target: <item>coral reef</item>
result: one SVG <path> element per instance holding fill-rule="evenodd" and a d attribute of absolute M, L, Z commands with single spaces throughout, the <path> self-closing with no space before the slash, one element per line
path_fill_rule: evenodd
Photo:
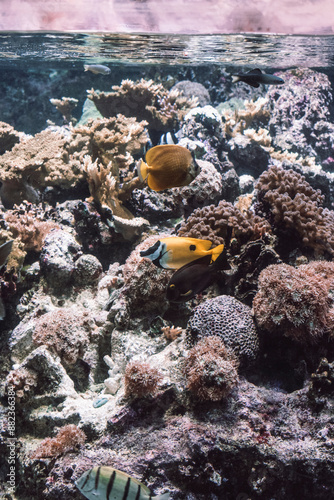
<path fill-rule="evenodd" d="M 23 134 L 18 132 L 11 126 L 7 123 L 3 122 L 0 122 L 0 153 L 1 155 L 7 151 L 10 151 L 16 143 L 20 142 L 20 139 Z"/>
<path fill-rule="evenodd" d="M 259 326 L 271 332 L 279 332 L 301 343 L 313 343 L 319 341 L 326 331 L 331 331 L 334 327 L 334 315 L 331 307 L 332 303 L 329 293 L 333 285 L 334 273 L 334 267 L 332 262 L 321 262 L 312 263 L 295 268 L 286 264 L 270 265 L 260 273 L 258 283 L 258 291 L 253 301 L 253 307 L 256 320 Z"/>
<path fill-rule="evenodd" d="M 193 314 L 188 323 L 186 332 L 189 343 L 193 344 L 199 340 L 207 337 L 216 336 L 222 340 L 225 346 L 234 352 L 242 364 L 246 365 L 255 361 L 259 351 L 259 337 L 252 317 L 250 308 L 233 297 L 223 295 L 205 301 L 196 307 Z"/>
<path fill-rule="evenodd" d="M 150 366 L 149 363 L 135 361 L 130 363 L 126 366 L 124 380 L 125 397 L 131 397 L 138 398 L 155 395 L 157 391 L 159 382 L 162 380 L 162 376 L 157 369 Z"/>
<path fill-rule="evenodd" d="M 315 191 L 303 176 L 290 169 L 286 170 L 274 164 L 260 176 L 256 184 L 258 204 L 256 206 L 256 212 L 268 220 L 276 234 L 282 234 L 281 238 L 298 238 L 301 245 L 312 248 L 320 253 L 326 251 L 333 255 L 334 247 L 334 212 L 322 207 L 324 197 L 319 190 Z"/>
<path fill-rule="evenodd" d="M 190 392 L 202 400 L 219 401 L 228 396 L 231 391 L 238 383 L 238 375 L 237 371 L 238 363 L 236 356 L 226 348 L 220 338 L 216 336 L 209 336 L 199 341 L 189 352 L 185 360 L 185 364 L 184 369 L 187 381 L 187 386 Z"/>
<path fill-rule="evenodd" d="M 222 200 L 217 206 L 213 205 L 197 209 L 188 217 L 186 221 L 181 223 L 180 229 L 178 231 L 178 236 L 183 236 L 208 239 L 215 245 L 223 243 L 232 235 L 238 242 L 239 246 L 247 241 L 259 239 L 265 232 L 272 231 L 269 223 L 263 218 L 256 215 L 251 211 L 242 212 L 230 203 Z"/>
<path fill-rule="evenodd" d="M 193 98 L 188 100 L 186 97 L 182 97 L 178 90 L 167 91 L 162 84 L 156 84 L 151 80 L 140 79 L 142 80 L 135 82 L 128 80 L 123 80 L 120 86 L 112 86 L 113 91 L 108 93 L 102 92 L 95 92 L 94 89 L 88 91 L 88 98 L 92 100 L 100 113 L 105 117 L 112 117 L 120 113 L 127 117 L 136 117 L 147 121 L 149 130 L 168 131 L 176 128 L 188 110 L 196 105 L 197 100 Z"/>
<path fill-rule="evenodd" d="M 50 103 L 56 107 L 57 111 L 59 111 L 62 115 L 65 123 L 70 123 L 74 124 L 76 123 L 76 119 L 72 117 L 72 112 L 78 104 L 78 100 L 74 98 L 63 97 L 62 99 L 55 99 L 51 98 Z"/>
<path fill-rule="evenodd" d="M 85 433 L 74 424 L 69 424 L 60 428 L 57 434 L 54 438 L 46 438 L 40 443 L 38 447 L 31 455 L 31 459 L 39 459 L 47 457 L 55 458 L 65 454 L 84 444 L 86 437 Z"/>

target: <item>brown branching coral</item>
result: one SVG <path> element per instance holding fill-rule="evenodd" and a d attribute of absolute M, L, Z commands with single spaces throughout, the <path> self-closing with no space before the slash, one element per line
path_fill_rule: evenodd
<path fill-rule="evenodd" d="M 52 351 L 58 354 L 62 361 L 69 364 L 74 364 L 78 358 L 82 358 L 86 349 L 87 349 L 94 326 L 90 320 L 88 312 L 79 312 L 72 308 L 63 308 L 52 311 L 45 314 L 37 321 L 33 335 L 33 340 L 36 345 L 46 345 Z"/>
<path fill-rule="evenodd" d="M 257 128 L 267 125 L 270 117 L 270 113 L 267 107 L 267 99 L 262 97 L 254 101 L 245 101 L 245 109 L 229 110 L 230 109 L 223 110 L 222 120 L 225 131 L 226 137 L 234 137 L 238 134 L 243 134 L 247 132 L 245 135 L 249 135 L 249 129 Z M 260 128 L 261 132 L 264 133 L 262 128 Z"/>
<path fill-rule="evenodd" d="M 57 434 L 54 438 L 45 438 L 31 455 L 31 459 L 50 458 L 56 458 L 75 449 L 84 444 L 86 437 L 85 433 L 74 424 L 69 424 L 60 428 Z"/>
<path fill-rule="evenodd" d="M 286 264 L 271 265 L 262 271 L 259 277 L 259 286 L 258 291 L 253 301 L 253 308 L 256 321 L 260 327 L 271 332 L 280 333 L 302 343 L 314 343 L 327 331 L 332 331 L 334 327 L 334 314 L 330 307 L 332 302 L 329 296 L 329 292 L 334 283 L 334 267 L 332 262 L 320 262 L 301 266 L 297 269 Z"/>
<path fill-rule="evenodd" d="M 15 203 L 20 204 L 24 199 L 35 203 L 39 197 L 36 191 L 47 186 L 58 186 L 62 188 L 71 188 L 84 178 L 84 172 L 82 166 L 83 157 L 88 151 L 84 140 L 73 142 L 71 134 L 65 136 L 64 132 L 47 129 L 31 137 L 27 138 L 14 146 L 11 151 L 7 151 L 0 158 L 0 179 L 3 184 L 1 196 L 5 204 L 4 197 L 9 208 Z"/>
<path fill-rule="evenodd" d="M 156 84 L 151 80 L 142 80 L 135 82 L 128 80 L 123 80 L 120 86 L 112 86 L 113 91 L 108 93 L 102 92 L 95 92 L 94 89 L 88 91 L 88 98 L 92 100 L 100 113 L 105 117 L 110 117 L 114 116 L 118 113 L 122 113 L 125 117 L 135 117 L 139 119 L 147 120 L 149 129 L 155 129 L 160 131 L 173 129 L 188 111 L 197 104 L 197 99 L 188 99 L 181 96 L 178 90 L 167 91 L 162 84 Z"/>
<path fill-rule="evenodd" d="M 137 361 L 127 364 L 125 372 L 125 397 L 142 397 L 154 395 L 158 388 L 158 383 L 162 380 L 162 376 L 156 368 L 151 367 L 148 363 Z"/>
<path fill-rule="evenodd" d="M 4 214 L 4 218 L 10 230 L 14 237 L 19 239 L 23 243 L 25 252 L 31 250 L 38 252 L 41 251 L 45 238 L 53 228 L 60 228 L 57 224 L 52 221 L 45 220 L 42 212 L 38 210 L 38 208 L 26 203 L 14 209 L 6 211 Z"/>
<path fill-rule="evenodd" d="M 194 210 L 185 222 L 182 223 L 178 232 L 178 236 L 185 236 L 211 240 L 214 246 L 225 242 L 231 235 L 237 239 L 240 244 L 260 238 L 266 232 L 272 232 L 269 223 L 264 219 L 255 215 L 252 211 L 248 210 L 242 212 L 229 202 L 223 200 L 219 202 L 218 206 L 212 205 Z"/>
<path fill-rule="evenodd" d="M 201 400 L 219 401 L 227 397 L 238 382 L 238 362 L 233 352 L 226 348 L 220 339 L 213 335 L 202 340 L 190 350 L 185 361 L 184 370 L 187 379 L 188 389 Z"/>
<path fill-rule="evenodd" d="M 74 98 L 64 97 L 61 99 L 55 99 L 51 98 L 50 103 L 55 106 L 57 110 L 61 113 L 64 119 L 65 123 L 70 123 L 75 124 L 76 120 L 72 116 L 72 112 L 75 108 L 77 105 L 79 101 Z"/>
<path fill-rule="evenodd" d="M 302 175 L 290 169 L 285 171 L 282 167 L 274 165 L 261 175 L 256 185 L 258 201 L 256 211 L 267 219 L 276 233 L 289 231 L 292 237 L 298 236 L 304 246 L 312 248 L 320 252 L 327 251 L 334 255 L 334 212 L 323 207 L 324 197 L 319 190 L 314 190 Z"/>
<path fill-rule="evenodd" d="M 18 143 L 23 135 L 22 133 L 18 132 L 10 125 L 4 122 L 0 122 L 0 154 L 2 154 L 7 151 L 10 151 L 16 143 Z"/>

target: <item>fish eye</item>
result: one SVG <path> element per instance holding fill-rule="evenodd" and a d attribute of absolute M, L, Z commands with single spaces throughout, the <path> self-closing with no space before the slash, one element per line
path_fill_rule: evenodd
<path fill-rule="evenodd" d="M 172 284 L 168 287 L 171 289 L 175 289 L 176 288 L 175 284 Z"/>
<path fill-rule="evenodd" d="M 195 251 L 196 249 L 196 245 L 191 244 L 189 247 L 190 252 L 191 251 Z"/>

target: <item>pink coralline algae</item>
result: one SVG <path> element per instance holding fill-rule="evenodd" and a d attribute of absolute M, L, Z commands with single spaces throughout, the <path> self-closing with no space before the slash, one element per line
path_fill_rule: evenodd
<path fill-rule="evenodd" d="M 53 458 L 57 457 L 77 448 L 85 442 L 86 438 L 85 433 L 74 424 L 69 424 L 60 428 L 57 434 L 54 438 L 45 438 L 40 444 L 36 450 L 31 454 L 31 458 L 34 459 L 46 458 L 48 457 Z"/>
<path fill-rule="evenodd" d="M 320 339 L 326 332 L 332 332 L 334 327 L 334 311 L 329 293 L 334 283 L 334 267 L 332 262 L 321 261 L 321 262 L 303 265 L 298 268 L 284 264 L 271 265 L 262 271 L 259 277 L 259 286 L 258 291 L 253 301 L 254 314 L 258 325 L 269 332 L 275 332 L 291 338 L 301 343 L 313 343 Z"/>

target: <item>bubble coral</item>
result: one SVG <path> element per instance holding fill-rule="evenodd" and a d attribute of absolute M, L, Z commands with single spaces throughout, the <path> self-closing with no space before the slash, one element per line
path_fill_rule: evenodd
<path fill-rule="evenodd" d="M 194 313 L 188 323 L 186 332 L 187 338 L 190 344 L 207 337 L 216 336 L 220 338 L 226 347 L 231 349 L 239 359 L 241 363 L 249 363 L 255 361 L 259 348 L 259 339 L 252 316 L 250 307 L 242 303 L 233 297 L 225 295 L 222 295 L 205 301 L 194 309 Z"/>
<path fill-rule="evenodd" d="M 48 457 L 55 458 L 75 449 L 81 445 L 83 445 L 86 439 L 85 433 L 74 424 L 69 424 L 60 428 L 56 436 L 53 438 L 48 437 L 43 440 L 35 451 L 29 456 L 33 459 L 48 458 Z"/>
<path fill-rule="evenodd" d="M 254 314 L 258 325 L 269 332 L 278 332 L 301 343 L 314 343 L 328 330 L 332 330 L 334 326 L 334 316 L 329 295 L 329 291 L 333 284 L 333 262 L 308 264 L 295 268 L 286 264 L 275 264 L 269 266 L 261 272 L 259 276 L 258 291 L 253 301 Z"/>
<path fill-rule="evenodd" d="M 151 367 L 148 363 L 137 361 L 129 363 L 126 367 L 125 372 L 125 397 L 137 397 L 139 398 L 156 394 L 158 387 L 158 383 L 162 380 L 162 376 L 158 370 L 158 369 Z"/>
<path fill-rule="evenodd" d="M 327 251 L 333 255 L 334 251 L 334 212 L 322 207 L 324 197 L 319 190 L 314 190 L 302 175 L 290 169 L 286 170 L 274 164 L 260 176 L 256 185 L 258 202 L 256 206 L 256 212 L 267 219 L 270 223 L 274 232 L 279 234 L 283 234 L 286 240 L 286 233 L 290 232 L 292 238 L 299 237 L 303 245 L 321 252 Z"/>
<path fill-rule="evenodd" d="M 238 362 L 236 357 L 233 352 L 226 348 L 220 338 L 213 336 L 201 340 L 190 350 L 185 360 L 184 371 L 187 379 L 188 389 L 201 400 L 219 401 L 226 397 L 238 383 Z"/>

